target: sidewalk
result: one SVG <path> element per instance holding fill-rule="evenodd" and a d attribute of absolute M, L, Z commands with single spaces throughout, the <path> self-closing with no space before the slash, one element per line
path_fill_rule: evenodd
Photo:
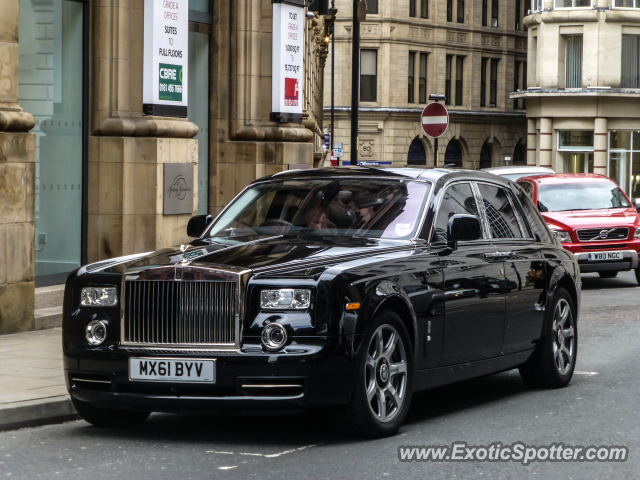
<path fill-rule="evenodd" d="M 0 431 L 5 430 L 65 421 L 78 417 L 71 403 L 65 387 L 62 359 L 61 329 L 55 329 L 0 336 Z"/>

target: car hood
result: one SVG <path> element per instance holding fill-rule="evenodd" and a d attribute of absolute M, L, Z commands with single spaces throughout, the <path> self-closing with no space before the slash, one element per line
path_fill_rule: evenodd
<path fill-rule="evenodd" d="M 576 211 L 550 212 L 542 212 L 542 215 L 550 227 L 554 227 L 565 230 L 589 228 L 637 227 L 639 223 L 638 213 L 634 208 L 627 209 L 611 209 Z"/>
<path fill-rule="evenodd" d="M 112 259 L 83 267 L 77 274 L 104 272 L 104 273 L 122 273 L 126 270 L 167 266 L 171 266 L 181 262 L 185 259 L 194 267 L 201 266 L 212 268 L 232 267 L 236 269 L 245 269 L 260 273 L 318 266 L 326 266 L 367 256 L 414 248 L 412 241 L 391 241 L 351 237 L 285 236 L 265 236 L 243 237 L 242 241 L 226 238 L 223 243 L 197 240 L 185 246 L 170 247 L 154 252 Z"/>

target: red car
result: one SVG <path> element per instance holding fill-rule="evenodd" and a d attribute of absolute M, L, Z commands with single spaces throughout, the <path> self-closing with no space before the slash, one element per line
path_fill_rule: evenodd
<path fill-rule="evenodd" d="M 629 198 L 616 183 L 606 176 L 595 174 L 555 174 L 531 176 L 519 179 L 517 183 L 524 189 L 538 207 L 548 226 L 565 248 L 573 253 L 578 261 L 582 273 L 597 272 L 602 278 L 614 278 L 619 271 L 634 270 L 637 279 L 640 284 L 640 271 L 638 267 L 638 252 L 640 252 L 640 217 Z"/>

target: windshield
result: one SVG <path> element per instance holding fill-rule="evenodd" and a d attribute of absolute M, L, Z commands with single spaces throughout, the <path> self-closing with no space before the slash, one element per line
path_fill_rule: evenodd
<path fill-rule="evenodd" d="M 310 179 L 268 182 L 248 188 L 214 224 L 207 234 L 209 238 L 236 240 L 243 236 L 271 235 L 359 236 L 368 238 L 409 239 L 414 237 L 431 185 L 420 182 L 399 180 L 351 179 Z"/>
<path fill-rule="evenodd" d="M 538 207 L 541 212 L 547 212 L 577 210 L 610 209 L 615 208 L 627 208 L 631 206 L 624 194 L 613 182 L 606 180 L 596 182 L 568 183 L 540 185 L 538 191 Z"/>

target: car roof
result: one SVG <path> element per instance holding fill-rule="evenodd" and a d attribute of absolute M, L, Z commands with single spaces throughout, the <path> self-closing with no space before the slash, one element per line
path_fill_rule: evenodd
<path fill-rule="evenodd" d="M 455 169 L 444 167 L 421 167 L 382 168 L 355 166 L 345 166 L 341 167 L 319 168 L 299 170 L 288 170 L 258 179 L 252 183 L 278 179 L 302 179 L 334 177 L 339 178 L 349 177 L 366 178 L 411 179 L 427 180 L 436 183 L 457 179 L 478 180 L 485 180 L 497 183 L 508 184 L 509 180 L 489 173 L 478 170 Z"/>
<path fill-rule="evenodd" d="M 503 166 L 499 167 L 482 168 L 482 172 L 483 171 L 498 175 L 502 173 L 507 174 L 511 174 L 540 172 L 544 172 L 555 173 L 552 169 L 548 167 L 528 166 Z"/>
<path fill-rule="evenodd" d="M 561 174 L 556 174 L 534 175 L 520 178 L 518 181 L 528 180 L 540 184 L 552 184 L 573 183 L 596 182 L 604 180 L 608 180 L 611 181 L 611 179 L 601 174 L 583 173 L 559 173 Z"/>

